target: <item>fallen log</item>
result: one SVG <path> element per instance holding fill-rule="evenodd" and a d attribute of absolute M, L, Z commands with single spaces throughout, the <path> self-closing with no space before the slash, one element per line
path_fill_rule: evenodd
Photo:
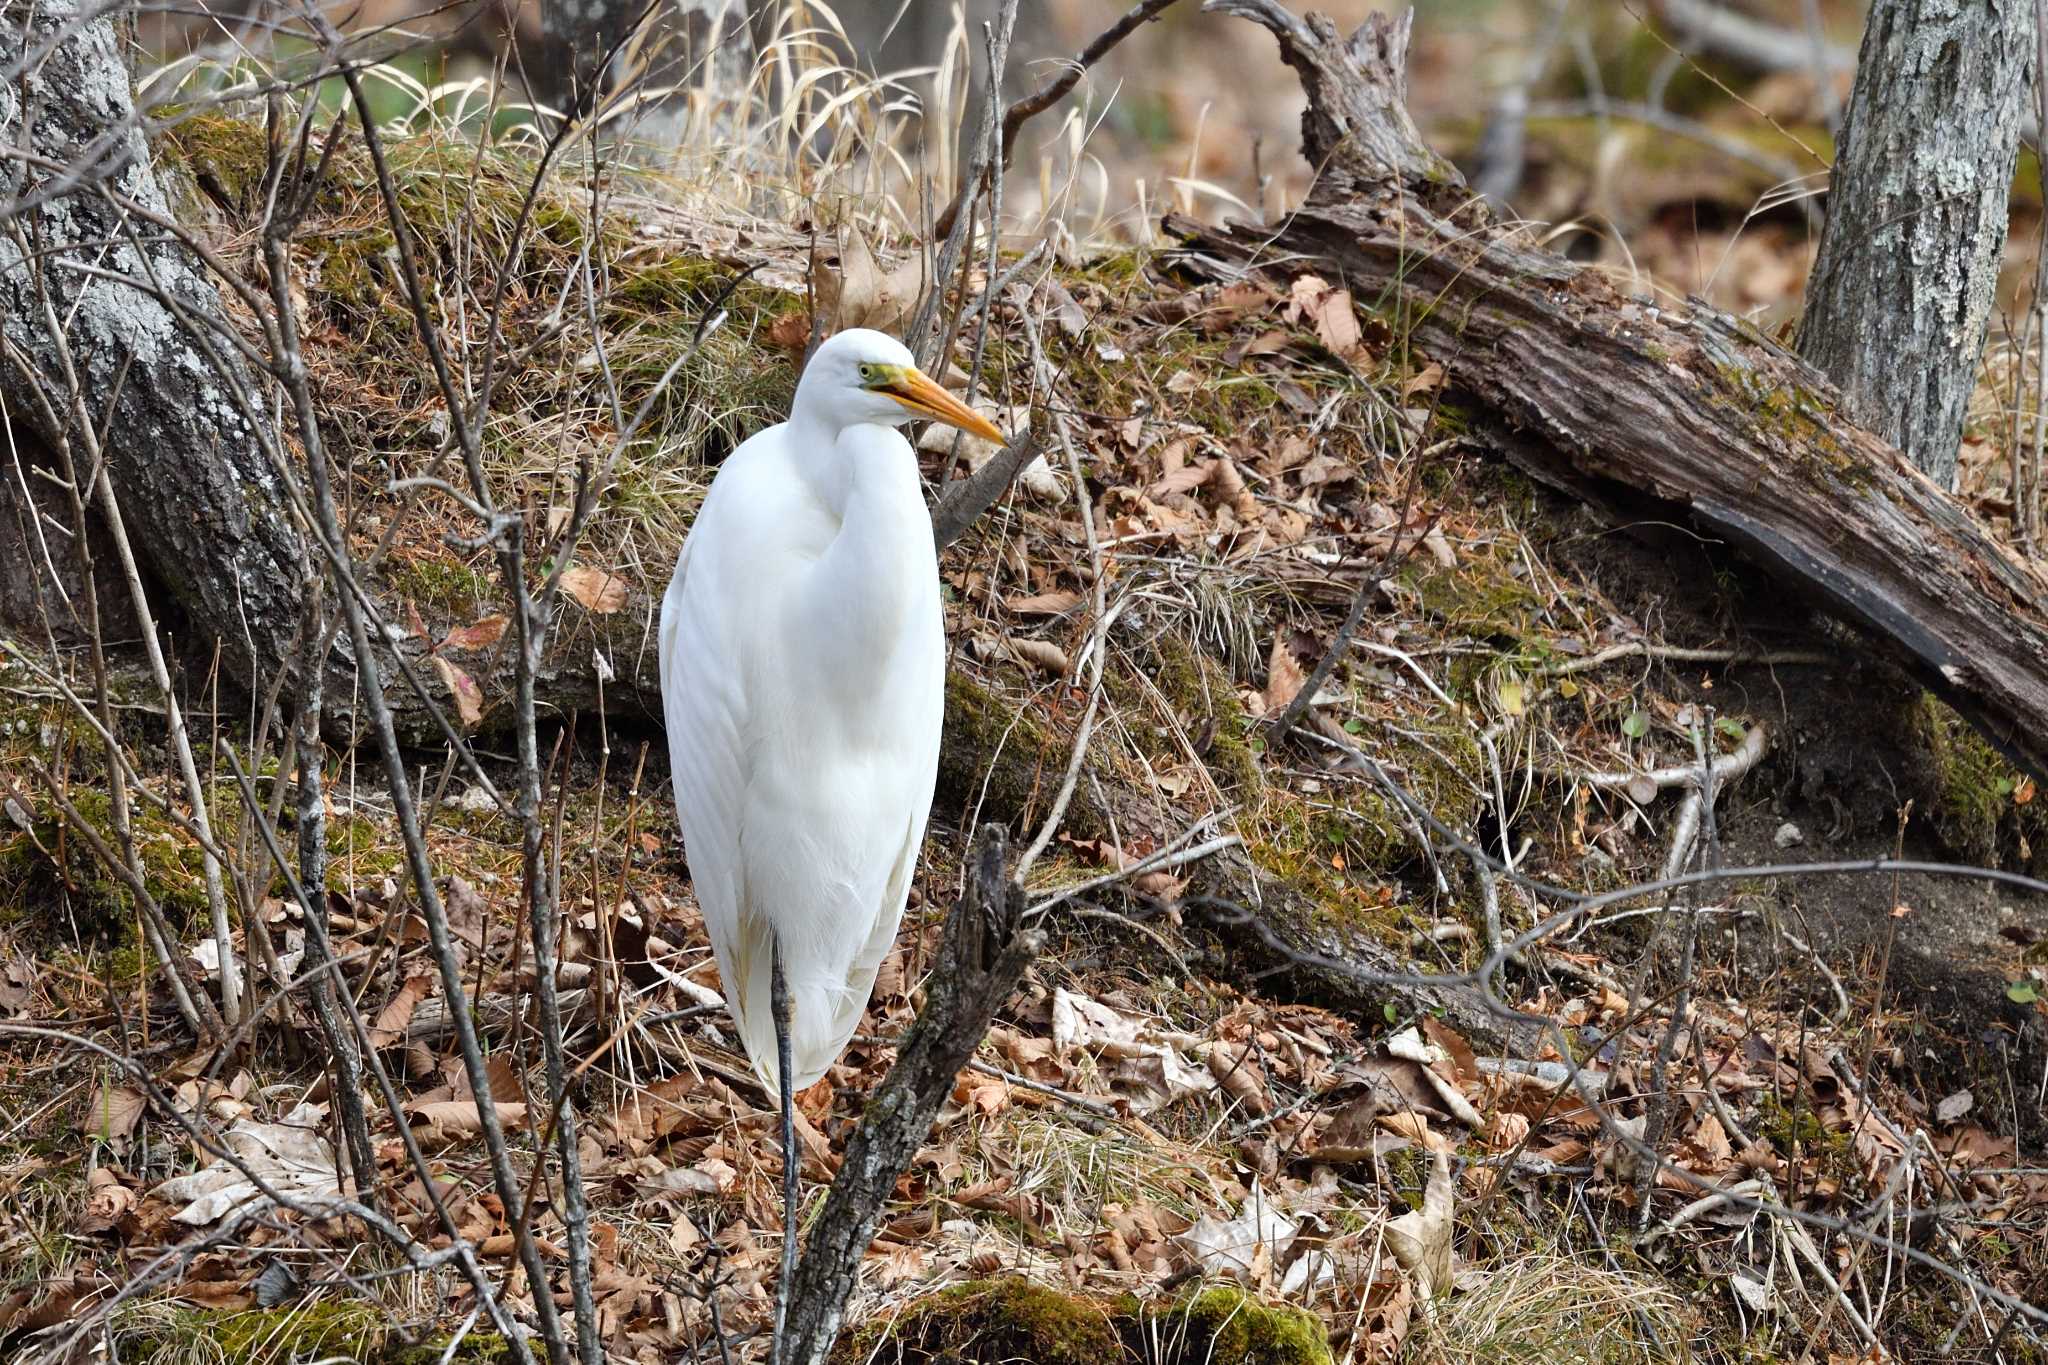
<path fill-rule="evenodd" d="M 1332 275 L 1403 328 L 1407 344 L 1446 365 L 1452 390 L 1474 410 L 1462 414 L 1525 472 L 1627 518 L 1668 517 L 1733 544 L 1787 585 L 1854 626 L 1956 709 L 2022 769 L 2048 778 L 2048 577 L 2003 546 L 1890 445 L 1850 422 L 1830 381 L 1752 326 L 1693 300 L 1675 307 L 1619 291 L 1606 275 L 1535 247 L 1525 226 L 1499 222 L 1450 165 L 1425 147 L 1404 106 L 1408 21 L 1376 15 L 1347 40 L 1322 16 L 1296 17 L 1272 0 L 1207 0 L 1207 8 L 1256 22 L 1272 32 L 1307 93 L 1303 150 L 1319 178 L 1305 205 L 1278 224 L 1213 227 L 1176 215 L 1165 222 L 1186 271 L 1212 280 L 1313 270 Z"/>

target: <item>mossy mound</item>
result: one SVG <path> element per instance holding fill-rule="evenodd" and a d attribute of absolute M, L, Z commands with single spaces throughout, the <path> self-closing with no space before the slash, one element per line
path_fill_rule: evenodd
<path fill-rule="evenodd" d="M 1924 770 L 1931 775 L 1935 793 L 1929 815 L 1944 846 L 1956 857 L 1972 863 L 1996 866 L 2011 864 L 2038 875 L 2048 871 L 2048 798 L 2036 794 L 2020 772 L 1949 707 L 1928 693 L 1907 714 L 1910 743 L 1925 752 Z"/>
<path fill-rule="evenodd" d="M 293 1365 L 303 1361 L 344 1359 L 363 1365 L 427 1365 L 447 1359 L 462 1365 L 499 1365 L 515 1358 L 502 1336 L 491 1332 L 470 1332 L 449 1353 L 450 1338 L 421 1336 L 408 1342 L 385 1308 L 361 1302 L 319 1302 L 294 1307 L 224 1312 L 178 1309 L 165 1314 L 149 1308 L 126 1323 L 118 1336 L 117 1358 L 126 1365 L 154 1365 L 159 1361 L 196 1365 Z"/>
<path fill-rule="evenodd" d="M 1165 1308 L 1143 1305 L 1130 1295 L 1107 1301 L 1069 1295 L 1015 1278 L 959 1284 L 923 1298 L 896 1314 L 871 1321 L 845 1335 L 831 1358 L 835 1365 L 986 1365 L 1022 1361 L 1045 1365 L 1326 1365 L 1332 1359 L 1319 1323 L 1302 1310 L 1264 1305 L 1232 1287 L 1201 1290 Z"/>

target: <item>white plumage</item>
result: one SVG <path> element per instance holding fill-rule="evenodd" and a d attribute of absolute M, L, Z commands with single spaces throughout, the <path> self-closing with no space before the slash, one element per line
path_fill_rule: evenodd
<path fill-rule="evenodd" d="M 677 806 L 688 862 L 730 1008 L 755 1071 L 773 1092 L 778 1082 L 770 984 L 773 943 L 780 936 L 791 1001 L 792 1090 L 822 1077 L 854 1032 L 903 912 L 933 795 L 943 710 L 944 638 L 935 549 L 913 452 L 895 425 L 925 415 L 1001 440 L 1001 434 L 917 371 L 906 348 L 880 333 L 855 329 L 820 346 L 799 383 L 790 419 L 745 441 L 722 465 L 689 534 L 664 599 L 659 640 L 661 676 Z"/>

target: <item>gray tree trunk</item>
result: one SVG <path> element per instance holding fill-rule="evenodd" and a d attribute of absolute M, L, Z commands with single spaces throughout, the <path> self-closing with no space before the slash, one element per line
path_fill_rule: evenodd
<path fill-rule="evenodd" d="M 1831 184 L 1828 213 L 1798 341 L 1800 354 L 1840 385 L 1853 420 L 1893 442 L 1942 488 L 1953 489 L 1966 408 L 1973 390 L 2007 231 L 2008 199 L 2034 55 L 2034 6 L 2026 0 L 1874 0 Z"/>
<path fill-rule="evenodd" d="M 0 403 L 7 419 L 51 444 L 74 436 L 78 417 L 65 386 L 62 353 L 46 322 L 45 299 L 64 320 L 85 413 L 102 440 L 123 520 L 156 579 L 207 640 L 219 640 L 230 679 L 244 686 L 267 679 L 286 655 L 304 596 L 304 559 L 281 483 L 237 395 L 256 394 L 249 375 L 215 328 L 225 327 L 219 291 L 199 260 L 135 212 L 170 215 L 133 108 L 127 69 L 113 22 L 72 0 L 10 0 L 0 7 L 0 65 L 0 327 L 41 379 L 37 384 L 13 365 L 0 364 Z"/>
<path fill-rule="evenodd" d="M 579 114 L 589 112 L 602 95 L 627 88 L 706 87 L 729 97 L 743 92 L 755 59 L 748 0 L 542 0 L 541 18 L 557 100 Z M 656 127 L 663 121 L 659 111 L 681 100 L 680 90 L 651 106 Z"/>

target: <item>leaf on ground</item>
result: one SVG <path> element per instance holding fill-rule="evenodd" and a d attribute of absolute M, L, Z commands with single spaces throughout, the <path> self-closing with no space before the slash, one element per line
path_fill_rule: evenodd
<path fill-rule="evenodd" d="M 1384 1236 L 1398 1263 L 1415 1281 L 1417 1297 L 1426 1301 L 1450 1287 L 1452 1276 L 1452 1246 L 1454 1189 L 1447 1148 L 1437 1148 L 1422 1207 L 1387 1223 Z"/>
<path fill-rule="evenodd" d="M 1262 699 L 1265 716 L 1277 715 L 1292 702 L 1305 682 L 1305 675 L 1295 659 L 1285 633 L 1276 636 L 1269 656 L 1268 677 Z"/>
<path fill-rule="evenodd" d="M 884 270 L 860 229 L 850 224 L 842 230 L 838 272 L 824 274 L 817 282 L 817 292 L 833 317 L 835 329 L 864 327 L 891 332 L 908 316 L 920 293 L 923 279 L 922 259 L 915 253 L 894 268 Z"/>
<path fill-rule="evenodd" d="M 562 575 L 561 588 L 589 612 L 600 615 L 616 613 L 627 605 L 630 585 L 626 579 L 616 574 L 585 565 L 569 567 Z"/>
<path fill-rule="evenodd" d="M 1012 638 L 1006 642 L 1009 651 L 1020 663 L 1056 677 L 1065 674 L 1069 667 L 1069 660 L 1065 651 L 1052 642 L 1026 638 Z"/>
<path fill-rule="evenodd" d="M 462 1100 L 444 1100 L 414 1103 L 406 1107 L 414 1134 L 421 1142 L 450 1142 L 482 1133 L 482 1117 L 477 1101 L 473 1098 Z M 495 1106 L 501 1127 L 512 1128 L 524 1122 L 526 1106 L 522 1103 L 499 1102 Z"/>
<path fill-rule="evenodd" d="M 325 1107 L 303 1102 L 277 1123 L 262 1123 L 246 1117 L 235 1122 L 223 1136 L 223 1142 L 252 1174 L 261 1178 L 269 1188 L 299 1204 L 324 1209 L 341 1196 L 335 1154 L 323 1135 Z M 267 1205 L 271 1199 L 238 1167 L 222 1157 L 198 1172 L 163 1182 L 150 1191 L 153 1198 L 185 1205 L 173 1216 L 178 1223 L 205 1225 L 252 1201 Z"/>
<path fill-rule="evenodd" d="M 482 650 L 496 644 L 506 629 L 508 621 L 504 615 L 492 615 L 467 626 L 451 629 L 444 641 L 444 646 L 464 650 Z"/>
<path fill-rule="evenodd" d="M 403 1039 L 418 1005 L 431 991 L 435 978 L 429 973 L 418 973 L 407 977 L 400 989 L 378 1014 L 369 1031 L 371 1047 L 382 1050 Z"/>
<path fill-rule="evenodd" d="M 1079 593 L 1067 590 L 1057 590 L 1028 596 L 1005 598 L 1004 606 L 1011 614 L 1023 616 L 1054 616 L 1061 615 L 1078 607 L 1084 599 Z"/>
<path fill-rule="evenodd" d="M 432 657 L 432 662 L 454 701 L 460 723 L 465 730 L 474 729 L 482 717 L 483 705 L 480 691 L 471 676 L 446 658 L 437 654 Z"/>
<path fill-rule="evenodd" d="M 1204 1274 L 1233 1276 L 1249 1283 L 1269 1277 L 1273 1266 L 1283 1258 L 1298 1234 L 1300 1224 L 1273 1208 L 1256 1179 L 1237 1216 L 1227 1221 L 1206 1215 L 1174 1239 Z"/>
<path fill-rule="evenodd" d="M 94 1093 L 89 1107 L 79 1121 L 79 1133 L 84 1137 L 114 1143 L 123 1142 L 131 1135 L 146 1108 L 146 1097 L 131 1086 L 104 1083 Z"/>

